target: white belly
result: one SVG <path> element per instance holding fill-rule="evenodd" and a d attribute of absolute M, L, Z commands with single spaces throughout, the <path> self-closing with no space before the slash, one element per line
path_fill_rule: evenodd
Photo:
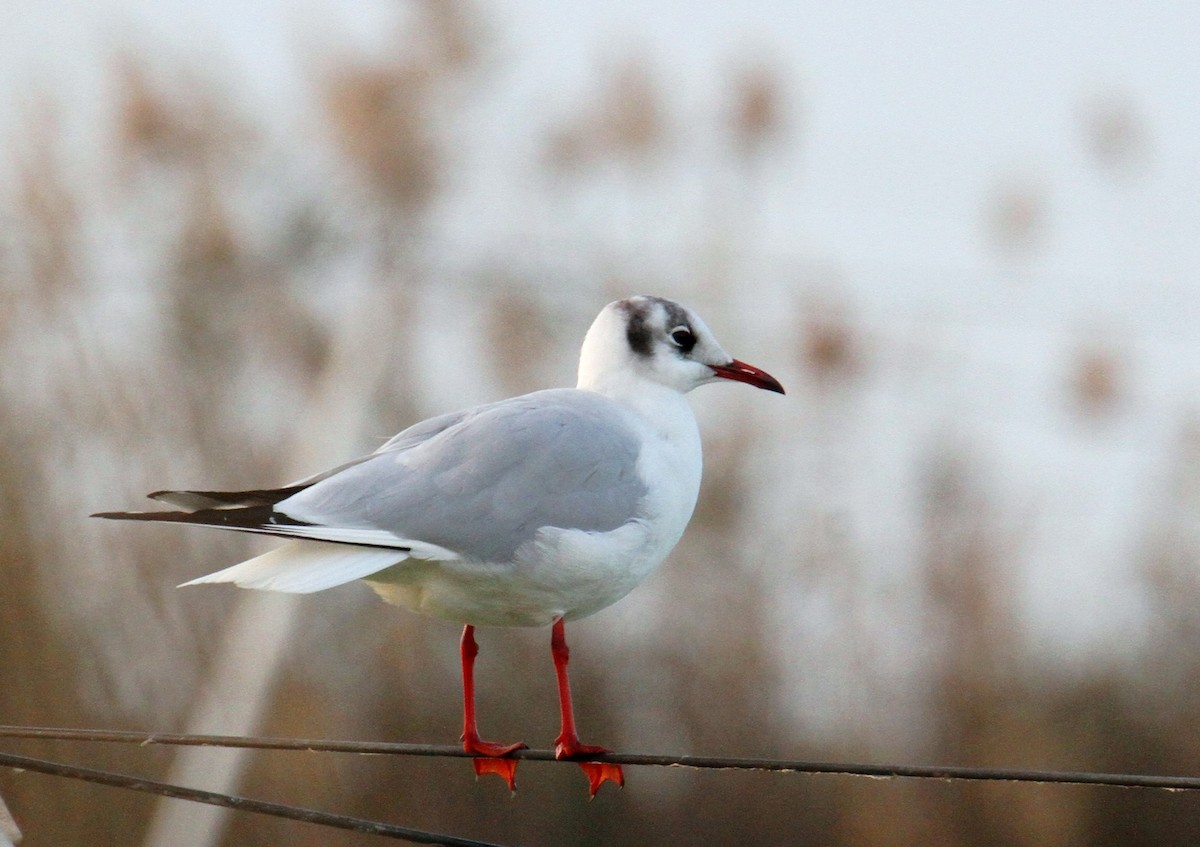
<path fill-rule="evenodd" d="M 519 551 L 513 563 L 489 563 L 465 561 L 408 561 L 372 576 L 367 582 L 383 599 L 421 613 L 465 623 L 500 626 L 544 626 L 561 617 L 570 619 L 589 615 L 619 600 L 655 569 L 665 556 L 649 544 L 644 524 L 631 524 L 613 532 L 593 534 L 549 529 L 539 539 Z"/>

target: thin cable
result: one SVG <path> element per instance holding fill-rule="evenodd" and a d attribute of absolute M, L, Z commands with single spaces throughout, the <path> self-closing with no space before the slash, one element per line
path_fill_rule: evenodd
<path fill-rule="evenodd" d="M 447 847 L 502 847 L 493 843 L 428 832 L 375 821 L 196 789 L 110 772 L 81 767 L 0 752 L 0 766 L 79 780 L 249 812 L 423 844 L 440 845 Z"/>
<path fill-rule="evenodd" d="M 592 760 L 634 766 L 660 766 L 723 770 L 742 770 L 859 776 L 882 778 L 916 778 L 952 781 L 968 780 L 1090 785 L 1173 790 L 1200 790 L 1200 777 L 972 767 L 889 764 L 865 764 L 727 757 L 622 753 L 588 757 Z M 137 744 L 144 746 L 161 744 L 386 755 L 470 758 L 459 746 L 310 739 L 256 738 L 204 735 L 153 734 L 119 731 L 0 726 L 0 738 L 31 738 Z M 513 759 L 555 761 L 554 751 L 525 749 L 512 754 Z"/>

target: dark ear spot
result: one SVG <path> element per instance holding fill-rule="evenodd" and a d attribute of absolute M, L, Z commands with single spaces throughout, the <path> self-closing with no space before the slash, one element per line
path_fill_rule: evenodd
<path fill-rule="evenodd" d="M 626 333 L 627 341 L 632 351 L 640 356 L 647 357 L 652 356 L 652 334 L 650 329 L 647 325 L 645 311 L 635 306 L 627 310 L 627 329 Z"/>

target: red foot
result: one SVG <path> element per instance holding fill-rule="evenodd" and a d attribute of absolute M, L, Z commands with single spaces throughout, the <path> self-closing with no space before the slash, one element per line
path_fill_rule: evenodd
<path fill-rule="evenodd" d="M 516 791 L 515 776 L 519 760 L 503 758 L 473 758 L 474 769 L 477 777 L 489 774 L 496 774 L 505 780 L 511 793 Z"/>
<path fill-rule="evenodd" d="M 562 723 L 562 731 L 556 740 L 555 753 L 557 759 L 577 759 L 606 754 L 612 751 L 602 747 L 581 744 L 577 735 L 568 676 L 569 649 L 566 642 L 563 619 L 558 617 L 552 625 L 551 649 L 558 685 Z M 582 761 L 578 763 L 589 781 L 589 793 L 593 798 L 604 782 L 611 781 L 623 788 L 624 778 L 620 764 Z"/>
<path fill-rule="evenodd" d="M 519 759 L 505 758 L 515 751 L 528 747 L 525 743 L 506 745 L 483 741 L 477 737 L 463 740 L 464 751 L 478 755 L 473 761 L 476 777 L 494 773 L 504 779 L 510 791 L 516 792 L 515 775 Z"/>
<path fill-rule="evenodd" d="M 612 782 L 623 789 L 624 783 L 624 778 L 621 766 L 617 764 L 594 762 L 578 762 L 579 766 L 589 780 L 589 796 L 594 798 L 601 786 L 605 782 Z"/>
<path fill-rule="evenodd" d="M 529 746 L 523 742 L 507 745 L 503 745 L 492 742 L 483 741 L 477 737 L 463 737 L 463 751 L 483 757 L 497 758 L 507 756 L 519 749 L 525 749 Z"/>
<path fill-rule="evenodd" d="M 624 778 L 622 769 L 619 764 L 583 761 L 578 763 L 589 782 L 589 796 L 594 797 L 604 782 L 612 782 L 619 787 L 624 787 Z M 555 752 L 556 758 L 560 760 L 607 754 L 613 751 L 603 747 L 592 745 L 583 745 L 576 739 L 564 739 L 560 737 L 556 742 Z"/>
<path fill-rule="evenodd" d="M 604 755 L 612 752 L 610 749 L 594 745 L 584 745 L 576 738 L 564 738 L 561 734 L 555 743 L 555 758 L 559 760 L 580 758 L 589 756 Z"/>

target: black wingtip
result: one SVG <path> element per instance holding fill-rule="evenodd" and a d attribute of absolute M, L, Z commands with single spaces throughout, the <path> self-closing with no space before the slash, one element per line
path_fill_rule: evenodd
<path fill-rule="evenodd" d="M 212 526 L 234 530 L 270 533 L 275 527 L 300 526 L 312 525 L 275 512 L 268 504 L 235 508 L 211 508 L 194 510 L 111 512 L 99 512 L 91 516 L 106 519 L 153 522 L 171 522 L 184 524 Z"/>
<path fill-rule="evenodd" d="M 307 483 L 269 489 L 255 489 L 232 491 L 190 490 L 160 490 L 149 493 L 147 497 L 191 512 L 217 508 L 238 507 L 271 506 L 291 496 L 307 487 Z"/>
<path fill-rule="evenodd" d="M 99 512 L 91 514 L 90 517 L 114 520 L 170 521 L 180 521 L 189 516 L 184 512 L 115 512 Z"/>

